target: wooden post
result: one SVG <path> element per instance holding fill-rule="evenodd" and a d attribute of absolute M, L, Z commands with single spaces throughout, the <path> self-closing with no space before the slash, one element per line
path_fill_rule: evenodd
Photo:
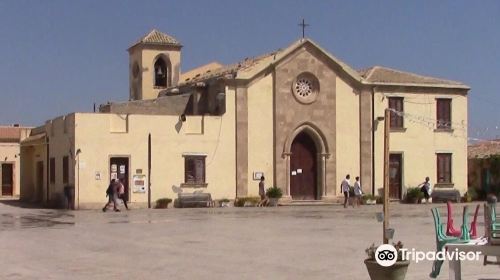
<path fill-rule="evenodd" d="M 383 243 L 388 245 L 389 240 L 386 234 L 389 226 L 389 150 L 390 128 L 390 110 L 386 108 L 385 112 L 384 123 L 384 181 L 383 179 L 384 185 L 383 210 L 384 217 L 383 224 Z"/>

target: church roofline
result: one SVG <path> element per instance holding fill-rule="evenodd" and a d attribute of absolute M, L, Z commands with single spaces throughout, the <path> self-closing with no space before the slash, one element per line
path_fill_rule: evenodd
<path fill-rule="evenodd" d="M 310 39 L 303 38 L 294 42 L 284 49 L 280 49 L 270 53 L 252 58 L 247 58 L 237 63 L 202 73 L 197 74 L 196 76 L 186 80 L 180 81 L 180 86 L 187 86 L 197 82 L 230 77 L 236 80 L 251 80 L 267 69 L 279 63 L 299 48 L 307 44 L 309 44 L 318 50 L 326 56 L 351 78 L 362 86 L 394 86 L 432 88 L 463 89 L 468 90 L 471 88 L 460 82 L 431 77 L 380 66 L 376 66 L 362 70 L 357 71 L 350 66 L 327 51 Z"/>

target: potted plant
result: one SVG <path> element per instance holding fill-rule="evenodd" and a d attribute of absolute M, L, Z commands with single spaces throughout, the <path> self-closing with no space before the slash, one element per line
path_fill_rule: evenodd
<path fill-rule="evenodd" d="M 279 199 L 282 197 L 283 193 L 281 189 L 277 187 L 273 186 L 275 187 L 268 188 L 266 191 L 266 195 L 269 199 L 269 206 L 277 206 Z"/>
<path fill-rule="evenodd" d="M 403 244 L 399 241 L 399 242 L 393 245 L 397 252 L 397 260 L 393 265 L 389 266 L 383 266 L 377 263 L 375 256 L 378 247 L 373 244 L 368 248 L 364 251 L 367 253 L 368 257 L 364 262 L 366 266 L 371 280 L 404 280 L 410 261 L 402 259 L 402 254 L 401 249 L 403 248 Z"/>
<path fill-rule="evenodd" d="M 230 200 L 226 198 L 223 198 L 218 201 L 219 203 L 219 207 L 229 207 Z"/>
<path fill-rule="evenodd" d="M 156 203 L 155 208 L 160 209 L 164 209 L 168 208 L 168 203 L 169 205 L 172 201 L 172 199 L 168 198 L 161 198 L 157 200 L 156 199 Z"/>
<path fill-rule="evenodd" d="M 362 197 L 362 201 L 364 205 L 375 205 L 377 202 L 377 200 L 375 196 L 371 194 L 364 194 Z"/>
<path fill-rule="evenodd" d="M 408 188 L 407 190 L 405 199 L 407 203 L 417 203 L 421 201 L 424 197 L 424 195 L 420 188 L 416 187 L 411 187 L 413 188 Z"/>

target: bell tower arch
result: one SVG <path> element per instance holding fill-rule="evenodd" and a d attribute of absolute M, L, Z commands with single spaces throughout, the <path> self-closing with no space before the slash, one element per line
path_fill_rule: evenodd
<path fill-rule="evenodd" d="M 171 36 L 154 29 L 146 35 L 140 39 L 128 49 L 129 55 L 129 85 L 130 89 L 129 100 L 139 100 L 154 99 L 158 97 L 159 92 L 169 87 L 177 86 L 180 74 L 181 50 L 182 46 L 179 41 Z"/>

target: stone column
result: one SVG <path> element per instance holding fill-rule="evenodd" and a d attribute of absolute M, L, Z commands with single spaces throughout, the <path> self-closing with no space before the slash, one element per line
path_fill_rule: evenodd
<path fill-rule="evenodd" d="M 290 193 L 290 157 L 291 153 L 283 153 L 282 156 L 285 160 L 285 188 L 283 198 L 285 200 L 292 200 Z"/>
<path fill-rule="evenodd" d="M 327 178 L 326 173 L 327 175 L 327 169 L 326 164 L 327 154 L 322 154 L 320 155 L 321 159 L 321 169 L 322 175 L 321 173 L 322 183 L 322 197 L 324 197 L 328 196 L 327 187 Z"/>

